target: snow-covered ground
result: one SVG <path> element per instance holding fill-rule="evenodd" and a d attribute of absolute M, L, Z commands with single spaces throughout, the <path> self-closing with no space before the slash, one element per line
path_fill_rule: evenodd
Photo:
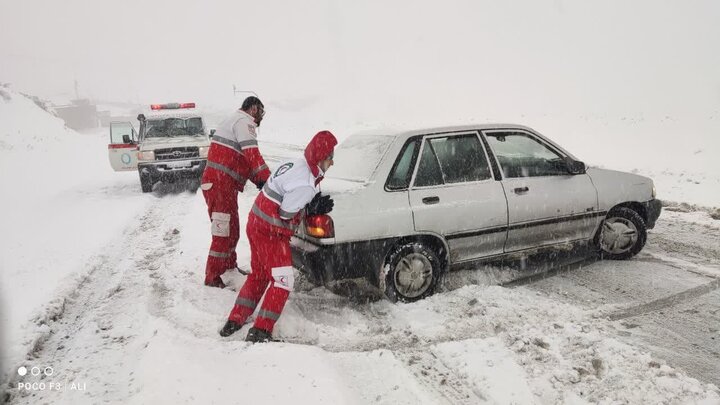
<path fill-rule="evenodd" d="M 690 376 L 677 365 L 652 354 L 652 348 L 618 334 L 618 322 L 611 315 L 632 309 L 664 292 L 656 284 L 624 302 L 616 297 L 609 303 L 597 292 L 596 301 L 572 300 L 551 286 L 503 288 L 467 273 L 456 276 L 446 291 L 414 304 L 392 304 L 386 301 L 364 303 L 300 282 L 275 330 L 287 343 L 250 345 L 242 341 L 248 327 L 227 340 L 217 335 L 244 279 L 238 274 L 229 275 L 230 290 L 201 287 L 209 239 L 207 214 L 202 196 L 161 184 L 152 194 L 141 194 L 136 173 L 113 173 L 108 166 L 105 134 L 78 134 L 63 127 L 63 123 L 15 92 L 0 88 L 0 178 L 6 190 L 0 199 L 0 307 L 2 342 L 0 378 L 12 403 L 277 403 L 309 404 L 574 403 L 720 403 L 720 390 L 701 375 Z M 664 212 L 657 239 L 650 235 L 647 251 L 680 268 L 696 262 L 695 274 L 663 264 L 662 271 L 673 286 L 695 288 L 700 271 L 712 278 L 720 263 L 716 250 L 676 251 L 679 244 L 701 246 L 697 238 L 716 239 L 718 225 L 705 211 L 687 212 Z M 666 171 L 667 182 L 656 179 L 660 192 L 678 187 L 675 200 L 711 206 L 719 200 L 710 188 L 720 172 L 696 167 L 708 194 L 696 193 L 680 165 L 647 158 L 648 167 Z M 646 259 L 618 264 L 594 263 L 588 277 L 603 273 L 608 281 L 631 276 L 641 279 L 661 265 Z M 567 148 L 593 164 L 616 167 L 611 148 L 600 148 L 595 154 L 578 144 Z M 264 127 L 272 141 L 302 143 L 305 137 L 273 130 L 283 121 Z M 298 155 L 298 148 L 273 145 L 263 151 L 274 165 L 280 157 Z M 240 213 L 247 212 L 257 191 L 251 186 L 240 200 Z M 238 249 L 238 262 L 248 262 L 248 242 L 243 234 Z M 33 367 L 53 367 L 51 376 L 32 376 Z M 44 383 L 44 388 L 17 389 L 19 383 Z M 306 134 L 309 125 L 301 123 L 292 129 Z M 17 374 L 20 366 L 28 368 L 27 376 Z M 692 232 L 676 232 L 673 228 L 692 228 Z M 643 173 L 641 163 L 629 165 Z M 705 235 L 691 236 L 707 226 Z M 565 146 L 564 140 L 543 132 Z M 354 130 L 366 124 L 342 127 Z"/>

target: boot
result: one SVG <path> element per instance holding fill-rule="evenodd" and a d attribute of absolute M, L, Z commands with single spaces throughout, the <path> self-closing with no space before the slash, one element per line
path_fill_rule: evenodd
<path fill-rule="evenodd" d="M 252 327 L 247 334 L 246 341 L 256 343 L 261 343 L 265 342 L 276 341 L 272 337 L 271 333 L 262 329 Z"/>
<path fill-rule="evenodd" d="M 211 287 L 223 288 L 227 287 L 219 275 L 209 282 L 205 280 L 205 285 Z"/>
<path fill-rule="evenodd" d="M 238 323 L 230 320 L 229 319 L 219 333 L 221 337 L 227 337 L 233 334 L 242 328 L 243 324 Z"/>

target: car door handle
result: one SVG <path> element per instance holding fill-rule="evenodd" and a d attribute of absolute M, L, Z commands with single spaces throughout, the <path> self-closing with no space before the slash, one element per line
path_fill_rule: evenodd
<path fill-rule="evenodd" d="M 520 194 L 525 193 L 529 191 L 529 187 L 525 186 L 525 187 L 514 188 L 514 190 L 513 190 L 516 194 Z"/>
<path fill-rule="evenodd" d="M 440 202 L 440 201 L 439 197 L 435 196 L 431 196 L 433 197 L 428 197 L 422 198 L 422 202 L 425 204 L 436 204 Z"/>

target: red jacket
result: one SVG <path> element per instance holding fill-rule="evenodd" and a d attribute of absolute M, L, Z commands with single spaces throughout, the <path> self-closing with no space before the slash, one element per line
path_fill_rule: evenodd
<path fill-rule="evenodd" d="M 208 153 L 207 164 L 202 177 L 202 184 L 209 183 L 234 187 L 239 191 L 243 191 L 246 181 L 250 180 L 254 183 L 265 182 L 269 176 L 270 172 L 258 148 L 256 137 L 256 130 L 257 126 L 251 116 L 242 110 L 239 110 L 219 124 L 211 141 L 211 145 Z"/>

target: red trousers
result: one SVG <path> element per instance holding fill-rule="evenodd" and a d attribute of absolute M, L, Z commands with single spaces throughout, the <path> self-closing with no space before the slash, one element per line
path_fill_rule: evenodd
<path fill-rule="evenodd" d="M 205 284 L 210 283 L 229 269 L 235 268 L 237 264 L 236 248 L 239 238 L 238 189 L 230 184 L 214 183 L 209 190 L 203 189 L 203 194 L 206 201 L 211 222 L 212 241 L 207 260 L 205 275 Z"/>
<path fill-rule="evenodd" d="M 251 251 L 251 272 L 240 291 L 228 319 L 243 325 L 254 311 L 264 292 L 265 295 L 253 326 L 271 333 L 275 323 L 279 318 L 294 284 L 294 280 L 290 244 L 290 237 L 273 233 L 268 225 L 261 219 L 250 212 L 246 230 L 249 239 Z"/>

